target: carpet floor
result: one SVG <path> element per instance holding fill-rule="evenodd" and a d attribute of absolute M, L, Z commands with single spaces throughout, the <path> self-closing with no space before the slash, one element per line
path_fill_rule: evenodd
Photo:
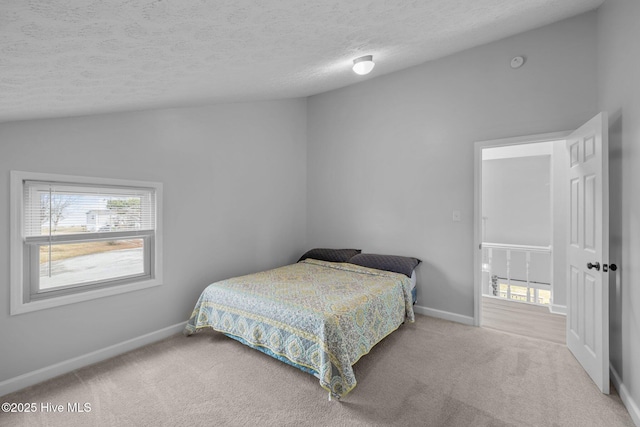
<path fill-rule="evenodd" d="M 328 393 L 320 387 L 316 378 L 213 331 L 202 331 L 191 337 L 178 335 L 2 397 L 0 402 L 37 403 L 36 413 L 0 413 L 0 426 L 202 426 L 387 426 L 634 426 L 615 389 L 610 396 L 601 394 L 564 345 L 483 328 L 472 327 L 424 316 L 417 316 L 416 323 L 404 325 L 380 343 L 354 366 L 358 386 L 340 401 L 327 401 Z M 90 411 L 70 413 L 68 403 L 89 404 Z M 42 412 L 41 405 L 64 405 L 63 412 Z"/>

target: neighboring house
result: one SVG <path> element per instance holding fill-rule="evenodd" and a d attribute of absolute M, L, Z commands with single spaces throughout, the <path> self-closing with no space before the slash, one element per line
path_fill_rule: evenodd
<path fill-rule="evenodd" d="M 91 210 L 86 213 L 86 224 L 87 231 L 94 232 L 92 231 L 97 231 L 101 228 L 107 226 L 111 226 L 113 221 L 113 212 L 109 210 L 106 209 L 102 210 Z"/>

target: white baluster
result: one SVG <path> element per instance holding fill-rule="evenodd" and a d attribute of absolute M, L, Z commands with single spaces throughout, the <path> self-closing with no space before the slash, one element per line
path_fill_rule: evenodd
<path fill-rule="evenodd" d="M 511 298 L 511 273 L 510 269 L 511 259 L 511 251 L 509 248 L 506 253 L 506 262 L 507 282 L 507 294 L 506 298 L 510 300 Z"/>
<path fill-rule="evenodd" d="M 489 282 L 489 286 L 491 289 L 492 268 L 493 256 L 493 250 L 492 248 L 488 248 L 488 267 L 489 265 L 488 272 Z M 492 288 L 489 293 L 493 295 L 494 295 L 493 290 Z"/>
<path fill-rule="evenodd" d="M 526 282 L 527 286 L 526 297 L 527 302 L 531 302 L 530 287 L 530 269 L 531 255 L 531 251 L 526 251 Z"/>

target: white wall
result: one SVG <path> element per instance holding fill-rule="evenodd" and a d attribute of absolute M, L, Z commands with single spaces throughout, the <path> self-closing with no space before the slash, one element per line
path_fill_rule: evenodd
<path fill-rule="evenodd" d="M 551 238 L 551 196 L 550 177 L 551 155 L 482 160 L 482 216 L 485 224 L 484 241 L 494 243 L 539 246 L 549 246 Z"/>
<path fill-rule="evenodd" d="M 72 358 L 185 321 L 189 316 L 202 289 L 211 282 L 233 276 L 291 263 L 305 250 L 306 210 L 306 100 L 286 100 L 182 109 L 164 110 L 63 119 L 0 123 L 0 201 L 0 261 L 0 382 Z M 164 286 L 15 316 L 9 315 L 9 170 L 19 170 L 154 181 L 164 183 Z"/>
<path fill-rule="evenodd" d="M 566 259 L 567 241 L 567 225 L 568 219 L 567 210 L 569 194 L 568 196 L 567 176 L 568 174 L 567 165 L 569 162 L 568 154 L 565 141 L 558 141 L 553 143 L 552 166 L 552 216 L 553 236 L 552 240 L 553 256 L 553 300 L 551 310 L 558 313 L 566 314 L 567 310 L 567 282 Z"/>
<path fill-rule="evenodd" d="M 486 159 L 482 161 L 481 197 L 483 233 L 483 242 L 517 245 L 538 246 L 549 246 L 551 242 L 551 154 Z M 513 251 L 509 265 L 509 274 L 512 279 L 521 280 L 528 279 L 535 282 L 552 283 L 551 270 L 552 266 L 550 254 L 530 254 L 530 262 L 527 266 L 526 253 Z M 492 250 L 491 274 L 507 278 L 507 259 L 505 250 Z M 500 151 L 537 145 L 535 143 L 482 150 L 485 159 L 485 152 Z M 483 274 L 483 289 L 489 290 L 490 276 Z M 539 143 L 545 145 L 550 152 L 551 147 L 550 143 Z"/>
<path fill-rule="evenodd" d="M 415 256 L 424 260 L 418 270 L 418 288 L 420 305 L 469 318 L 473 315 L 473 225 L 474 141 L 575 129 L 596 114 L 596 14 L 592 12 L 571 19 L 346 88 L 310 97 L 308 101 L 308 246 L 360 247 L 365 251 Z M 510 58 L 523 54 L 528 60 L 522 68 L 514 70 L 509 67 Z M 462 222 L 452 222 L 452 210 L 461 210 Z"/>
<path fill-rule="evenodd" d="M 640 265 L 640 195 L 638 188 L 640 177 L 640 56 L 637 49 L 640 38 L 640 2 L 624 0 L 606 0 L 598 14 L 598 91 L 599 109 L 609 112 L 610 232 L 610 260 L 618 265 L 618 271 L 610 276 L 610 353 L 611 363 L 622 384 L 619 390 L 637 425 L 640 425 Z"/>

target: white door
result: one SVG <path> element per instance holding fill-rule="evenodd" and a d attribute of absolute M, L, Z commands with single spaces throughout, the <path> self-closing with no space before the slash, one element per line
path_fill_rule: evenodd
<path fill-rule="evenodd" d="M 609 394 L 609 337 L 608 232 L 609 209 L 608 200 L 608 118 L 606 113 L 600 113 L 569 136 L 567 140 L 569 155 L 569 197 L 568 258 L 567 281 L 568 286 L 567 323 L 567 346 L 603 393 Z"/>

